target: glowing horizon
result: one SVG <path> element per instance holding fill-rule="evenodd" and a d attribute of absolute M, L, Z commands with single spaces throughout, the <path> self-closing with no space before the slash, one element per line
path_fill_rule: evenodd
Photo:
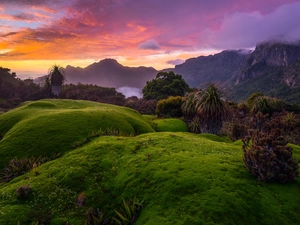
<path fill-rule="evenodd" d="M 258 0 L 249 1 L 245 0 L 221 1 L 189 0 L 185 1 L 173 0 L 160 1 L 156 0 L 137 1 L 131 0 L 121 1 L 123 0 L 100 1 L 88 0 L 84 1 L 76 0 L 63 1 L 55 0 L 50 1 L 44 0 L 37 1 L 29 0 L 2 0 L 0 4 L 0 66 L 9 68 L 21 78 L 35 77 L 46 74 L 51 65 L 58 64 L 64 67 L 68 65 L 84 67 L 106 58 L 116 59 L 121 65 L 135 67 L 142 66 L 153 67 L 158 70 L 166 68 L 171 68 L 189 58 L 218 53 L 225 49 L 232 49 L 253 48 L 257 42 L 275 38 L 285 41 L 292 41 L 300 38 L 300 0 L 272 0 L 265 2 Z"/>

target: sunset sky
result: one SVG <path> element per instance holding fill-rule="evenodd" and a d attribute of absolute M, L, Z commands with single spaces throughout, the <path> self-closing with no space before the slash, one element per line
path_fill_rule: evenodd
<path fill-rule="evenodd" d="M 300 1 L 291 0 L 166 0 L 26 0 L 0 0 L 0 66 L 9 68 L 21 78 L 35 77 L 46 74 L 51 65 L 58 64 L 62 66 L 70 65 L 83 67 L 106 58 L 114 58 L 120 63 L 127 66 L 151 66 L 157 69 L 169 68 L 181 63 L 188 58 L 217 53 L 225 49 L 254 48 L 257 42 L 272 39 L 279 39 L 285 41 L 292 41 L 300 39 Z"/>

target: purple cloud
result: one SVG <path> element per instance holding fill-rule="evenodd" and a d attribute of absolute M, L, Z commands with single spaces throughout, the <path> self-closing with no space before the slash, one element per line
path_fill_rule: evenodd
<path fill-rule="evenodd" d="M 138 45 L 138 49 L 142 49 L 153 50 L 157 50 L 161 49 L 160 45 L 153 39 L 149 40 Z"/>
<path fill-rule="evenodd" d="M 271 13 L 264 15 L 256 11 L 251 13 L 239 12 L 226 16 L 222 22 L 220 29 L 216 31 L 208 27 L 199 38 L 210 47 L 219 49 L 230 48 L 247 48 L 254 47 L 257 42 L 259 42 L 271 39 L 275 39 L 285 41 L 294 41 L 300 38 L 300 2 L 297 2 L 281 6 Z"/>

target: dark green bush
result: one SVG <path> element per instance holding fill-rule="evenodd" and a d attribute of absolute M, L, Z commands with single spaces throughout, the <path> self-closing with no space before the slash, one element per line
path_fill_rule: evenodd
<path fill-rule="evenodd" d="M 156 109 L 156 113 L 158 117 L 179 117 L 183 116 L 181 105 L 183 104 L 184 100 L 184 98 L 179 96 L 173 97 L 175 96 L 170 96 L 169 98 L 158 101 Z"/>
<path fill-rule="evenodd" d="M 248 170 L 257 178 L 262 181 L 279 181 L 283 183 L 290 181 L 294 181 L 299 175 L 299 168 L 298 164 L 296 160 L 292 158 L 292 148 L 288 146 L 286 141 L 284 137 L 279 134 L 281 134 L 279 130 L 273 130 L 271 134 L 267 134 L 256 130 L 250 130 L 250 136 L 246 137 L 243 141 L 243 150 L 244 152 L 243 161 Z M 250 146 L 250 141 L 253 143 Z"/>

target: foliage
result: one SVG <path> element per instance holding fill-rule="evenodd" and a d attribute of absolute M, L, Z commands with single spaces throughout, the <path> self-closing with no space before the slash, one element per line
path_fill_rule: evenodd
<path fill-rule="evenodd" d="M 200 95 L 203 94 L 202 90 L 198 91 L 194 91 L 189 94 L 188 95 L 183 103 L 181 107 L 183 113 L 187 119 L 190 119 L 194 117 L 196 113 L 196 109 L 197 99 L 196 95 Z"/>
<path fill-rule="evenodd" d="M 23 185 L 19 187 L 16 190 L 16 192 L 18 199 L 22 200 L 27 199 L 30 192 L 31 192 L 31 188 L 30 185 Z"/>
<path fill-rule="evenodd" d="M 124 105 L 125 97 L 122 93 L 118 92 L 117 92 L 115 88 L 103 87 L 91 84 L 83 84 L 79 83 L 75 85 L 73 84 L 66 84 L 62 86 L 62 90 L 59 96 L 60 98 L 67 99 L 82 100 L 86 100 L 104 103 L 108 103 L 118 105 Z"/>
<path fill-rule="evenodd" d="M 199 126 L 200 122 L 200 120 L 198 116 L 194 116 L 194 117 L 190 123 L 189 121 L 188 127 L 190 132 L 197 134 L 202 132 L 201 131 L 201 130 Z"/>
<path fill-rule="evenodd" d="M 146 86 L 142 89 L 143 94 L 143 98 L 149 100 L 153 99 L 158 100 L 165 99 L 169 97 L 170 96 L 184 96 L 185 93 L 190 91 L 190 89 L 188 85 L 184 80 L 181 75 L 176 74 L 172 71 L 168 72 L 159 72 L 153 80 L 147 82 Z"/>
<path fill-rule="evenodd" d="M 228 136 L 229 137 L 231 141 L 235 141 L 240 139 L 246 136 L 247 134 L 247 126 L 245 124 L 237 122 L 238 121 L 234 121 L 231 123 L 230 124 Z"/>
<path fill-rule="evenodd" d="M 19 159 L 15 157 L 16 158 L 11 159 L 1 172 L 1 181 L 3 182 L 7 182 L 15 178 L 28 172 L 32 169 L 48 161 L 58 158 L 61 155 L 57 154 L 53 154 L 53 156 L 51 157 L 46 157 L 48 156 L 42 157 L 36 157 L 38 158 L 33 157 L 27 158 L 29 157 L 19 158 Z"/>
<path fill-rule="evenodd" d="M 220 130 L 222 126 L 222 121 L 225 115 L 225 106 L 222 99 L 221 100 L 222 95 L 221 91 L 213 84 L 209 84 L 205 90 L 197 90 L 190 94 L 187 98 L 188 103 L 184 103 L 182 107 L 183 112 L 187 119 L 197 116 L 199 120 L 199 125 L 201 132 L 215 134 L 219 134 Z M 196 114 L 192 115 L 193 111 Z"/>
<path fill-rule="evenodd" d="M 130 97 L 125 100 L 125 105 L 123 106 L 129 107 L 137 111 L 142 114 L 153 115 L 155 114 L 155 112 L 157 104 L 157 100 L 153 100 L 139 99 L 137 97 L 133 96 L 131 97 Z"/>
<path fill-rule="evenodd" d="M 183 97 L 178 96 L 174 97 L 175 96 L 171 96 L 166 99 L 159 100 L 157 104 L 156 111 L 156 115 L 159 117 L 180 117 L 184 114 L 182 114 L 181 106 L 183 102 Z"/>
<path fill-rule="evenodd" d="M 284 102 L 280 100 L 276 99 L 266 96 L 260 96 L 255 98 L 252 104 L 251 111 L 252 114 L 255 114 L 259 112 L 266 114 L 272 115 L 274 112 L 278 112 L 283 111 L 284 107 Z"/>
<path fill-rule="evenodd" d="M 119 225 L 129 225 L 133 224 L 136 220 L 138 216 L 143 205 L 142 204 L 135 196 L 133 200 L 130 200 L 126 202 L 123 198 L 123 208 L 120 210 L 119 211 L 115 210 L 116 216 L 117 217 L 113 217 L 113 220 Z"/>
<path fill-rule="evenodd" d="M 108 220 L 104 218 L 104 216 L 103 212 L 99 209 L 89 208 L 86 213 L 87 215 L 87 221 L 86 219 L 85 224 L 90 225 L 104 225 L 109 224 Z"/>
<path fill-rule="evenodd" d="M 286 141 L 283 136 L 280 136 L 279 130 L 275 130 L 270 134 L 264 133 L 257 130 L 250 130 L 250 136 L 242 140 L 244 141 L 243 150 L 244 152 L 243 161 L 248 170 L 257 178 L 262 181 L 279 181 L 283 183 L 290 181 L 294 181 L 299 175 L 299 168 L 298 164 L 296 160 L 292 158 L 292 148 L 288 146 Z M 252 144 L 250 145 L 250 139 Z"/>

